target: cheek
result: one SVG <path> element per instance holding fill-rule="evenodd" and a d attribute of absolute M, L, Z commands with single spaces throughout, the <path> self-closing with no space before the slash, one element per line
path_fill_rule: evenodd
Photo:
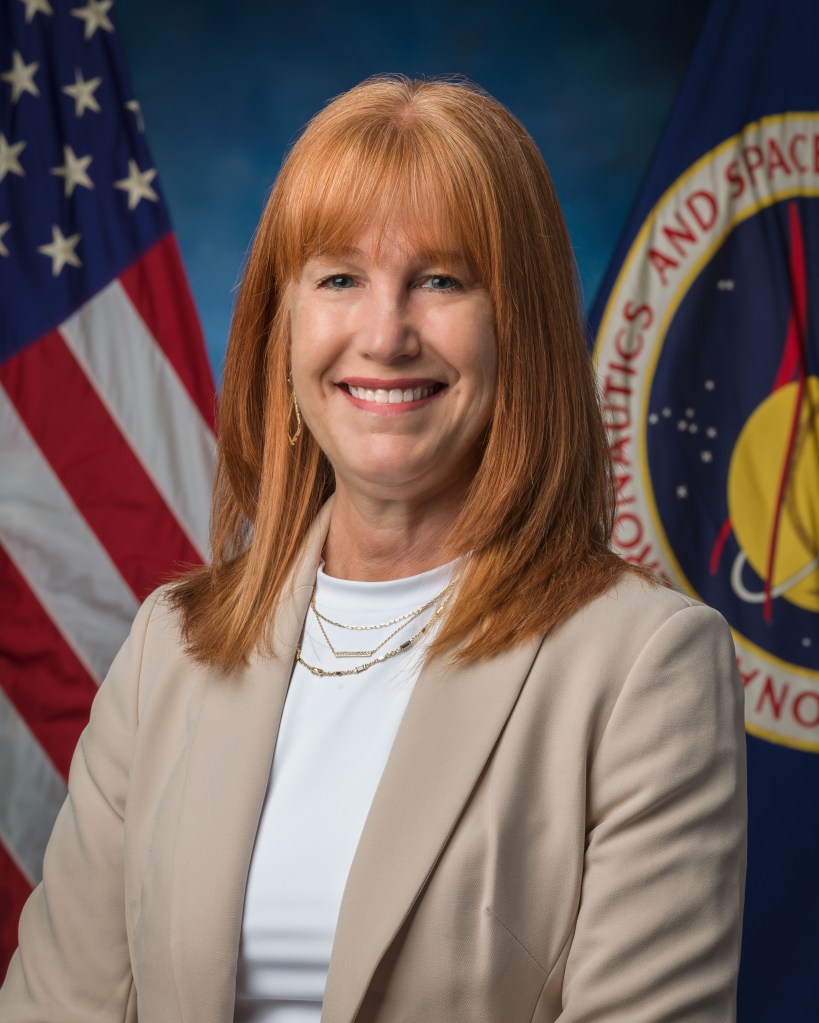
<path fill-rule="evenodd" d="M 289 313 L 289 322 L 290 344 L 294 362 L 302 362 L 312 346 L 311 339 L 315 334 L 315 326 L 309 308 L 305 309 L 301 303 L 294 301 Z"/>
<path fill-rule="evenodd" d="M 311 308 L 305 309 L 293 308 L 290 317 L 290 355 L 293 378 L 297 393 L 303 388 L 308 386 L 311 379 L 325 371 L 335 356 L 333 338 L 332 319 Z"/>
<path fill-rule="evenodd" d="M 491 422 L 494 413 L 497 384 L 497 358 L 494 333 L 487 338 L 487 342 L 476 356 L 476 370 L 478 377 L 474 412 L 477 420 L 476 427 L 479 432 L 483 432 Z"/>
<path fill-rule="evenodd" d="M 497 350 L 494 332 L 491 328 L 485 327 L 474 350 L 473 361 L 478 382 L 478 387 L 482 404 L 487 403 L 490 409 L 494 402 L 494 398 L 497 382 Z"/>

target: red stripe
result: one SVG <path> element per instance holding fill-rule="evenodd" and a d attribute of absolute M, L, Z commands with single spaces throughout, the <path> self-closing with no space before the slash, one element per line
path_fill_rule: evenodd
<path fill-rule="evenodd" d="M 725 520 L 712 549 L 709 565 L 710 572 L 713 576 L 717 573 L 719 562 L 726 542 L 732 530 L 732 524 L 730 516 Z"/>
<path fill-rule="evenodd" d="M 791 243 L 789 265 L 792 306 L 786 333 L 781 360 L 773 387 L 774 391 L 793 380 L 796 373 L 805 374 L 805 347 L 807 316 L 807 291 L 806 268 L 803 234 L 796 201 L 791 201 L 788 206 Z"/>
<path fill-rule="evenodd" d="M 763 617 L 769 624 L 772 620 L 772 597 L 773 579 L 781 519 L 788 480 L 790 476 L 794 449 L 800 421 L 805 389 L 805 377 L 802 373 L 798 379 L 792 419 L 777 492 L 770 538 L 764 588 L 765 599 L 763 609 Z"/>
<path fill-rule="evenodd" d="M 797 202 L 791 201 L 788 209 L 791 234 L 791 281 L 793 292 L 794 311 L 798 336 L 801 370 L 805 371 L 805 358 L 807 323 L 807 279 L 803 232 Z"/>
<path fill-rule="evenodd" d="M 202 561 L 96 393 L 73 354 L 58 333 L 54 331 L 0 366 L 0 379 L 34 439 L 76 505 L 140 602 L 176 568 Z"/>
<path fill-rule="evenodd" d="M 0 984 L 2 984 L 6 974 L 9 962 L 18 944 L 18 921 L 23 906 L 31 890 L 30 885 L 9 854 L 2 842 L 0 842 Z"/>
<path fill-rule="evenodd" d="M 0 677 L 4 691 L 59 772 L 66 778 L 75 746 L 88 719 L 91 703 L 97 691 L 96 684 L 40 604 L 5 550 L 0 546 L 0 590 L 4 595 L 3 613 L 0 617 Z"/>
<path fill-rule="evenodd" d="M 789 268 L 793 303 L 785 345 L 785 352 L 795 349 L 797 355 L 794 370 L 798 370 L 796 395 L 792 420 L 779 482 L 769 542 L 764 590 L 765 598 L 763 613 L 764 620 L 770 623 L 772 619 L 772 598 L 773 578 L 781 518 L 788 480 L 791 472 L 793 454 L 800 421 L 805 387 L 805 331 L 807 320 L 807 278 L 803 236 L 797 204 L 791 201 L 788 209 L 790 224 L 791 243 Z"/>
<path fill-rule="evenodd" d="M 214 430 L 216 401 L 215 388 L 199 322 L 189 289 L 175 235 L 170 232 L 121 275 L 120 282 L 151 333 L 176 371 L 207 424 Z"/>
<path fill-rule="evenodd" d="M 792 381 L 800 362 L 800 353 L 798 345 L 798 336 L 795 329 L 795 320 L 792 312 L 789 322 L 781 359 L 773 387 L 772 392 Z"/>

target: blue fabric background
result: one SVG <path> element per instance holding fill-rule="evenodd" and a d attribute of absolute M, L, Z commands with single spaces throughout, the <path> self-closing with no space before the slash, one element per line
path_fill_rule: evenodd
<path fill-rule="evenodd" d="M 375 72 L 401 72 L 411 75 L 464 74 L 489 90 L 526 124 L 550 165 L 575 245 L 587 302 L 592 300 L 663 123 L 684 74 L 707 7 L 707 0 L 689 0 L 684 4 L 659 4 L 646 0 L 590 0 L 577 6 L 554 0 L 451 0 L 447 3 L 375 4 L 355 0 L 285 4 L 259 0 L 143 0 L 117 4 L 111 13 L 121 31 L 136 93 L 142 104 L 148 138 L 180 242 L 216 375 L 220 377 L 234 285 L 266 195 L 286 150 L 307 120 L 330 98 Z"/>

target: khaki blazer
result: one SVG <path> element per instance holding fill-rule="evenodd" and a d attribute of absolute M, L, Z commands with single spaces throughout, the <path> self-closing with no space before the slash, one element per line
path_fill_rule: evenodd
<path fill-rule="evenodd" d="M 734 1018 L 745 856 L 744 706 L 729 631 L 718 613 L 679 594 L 629 576 L 551 633 L 467 668 L 434 662 L 423 671 L 412 694 L 363 831 L 345 888 L 326 986 L 322 1023 L 726 1023 Z M 233 1017 L 236 972 L 246 878 L 288 684 L 326 528 L 325 512 L 313 532 L 291 590 L 275 620 L 276 656 L 258 656 L 230 676 L 195 665 L 181 648 L 176 622 L 160 591 L 145 603 L 97 698 L 72 763 L 69 790 L 46 853 L 43 881 L 24 907 L 18 949 L 0 996 L 1 1022 L 228 1023 Z"/>

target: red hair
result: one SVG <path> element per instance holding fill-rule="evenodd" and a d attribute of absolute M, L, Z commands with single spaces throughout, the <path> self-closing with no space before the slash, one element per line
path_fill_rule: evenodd
<path fill-rule="evenodd" d="M 430 652 L 454 647 L 461 661 L 487 656 L 554 626 L 611 584 L 626 565 L 609 549 L 614 505 L 609 458 L 589 354 L 572 250 L 548 170 L 530 135 L 502 105 L 471 84 L 378 76 L 341 95 L 313 118 L 286 158 L 257 230 L 236 303 L 225 366 L 219 425 L 219 451 L 212 520 L 212 564 L 188 575 L 172 589 L 172 601 L 181 613 L 184 635 L 194 656 L 228 670 L 242 662 L 261 639 L 313 520 L 333 489 L 333 474 L 327 459 L 306 431 L 292 449 L 288 441 L 288 320 L 281 301 L 285 289 L 313 254 L 353 244 L 366 224 L 381 230 L 397 218 L 418 247 L 444 254 L 455 243 L 490 294 L 494 306 L 498 364 L 497 390 L 483 457 L 449 539 L 453 554 L 472 552 Z"/>

